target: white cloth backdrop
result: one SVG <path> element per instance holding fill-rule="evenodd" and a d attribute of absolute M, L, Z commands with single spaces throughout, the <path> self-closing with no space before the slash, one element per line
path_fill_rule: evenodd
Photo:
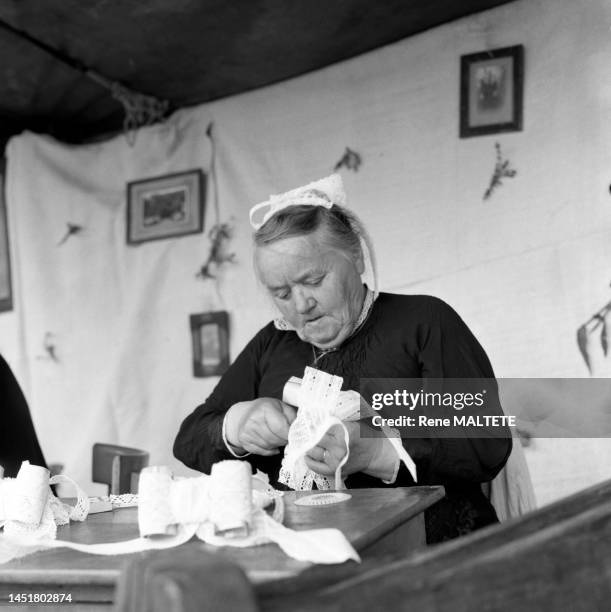
<path fill-rule="evenodd" d="M 47 460 L 65 463 L 65 470 L 83 484 L 89 481 L 91 446 L 97 440 L 141 447 L 150 450 L 153 462 L 168 462 L 168 441 L 180 422 L 177 406 L 194 404 L 203 394 L 192 380 L 188 313 L 217 308 L 214 292 L 204 297 L 203 283 L 194 277 L 207 255 L 208 244 L 201 234 L 176 240 L 150 242 L 137 246 L 126 246 L 126 182 L 198 167 L 208 171 L 211 148 L 205 132 L 207 123 L 186 114 L 179 114 L 166 124 L 139 134 L 135 148 L 130 148 L 122 136 L 103 144 L 72 148 L 28 133 L 11 142 L 8 153 L 10 167 L 7 193 L 11 206 L 11 226 L 18 280 L 17 306 L 21 331 L 21 350 L 28 356 L 29 378 L 23 379 Z M 68 221 L 83 226 L 82 232 L 58 246 Z M 50 360 L 42 344 L 47 333 L 52 334 L 58 361 Z M 214 222 L 214 209 L 208 206 L 206 219 Z"/>
<path fill-rule="evenodd" d="M 171 463 L 170 447 L 179 422 L 210 391 L 214 379 L 192 379 L 188 314 L 226 308 L 231 314 L 232 358 L 269 315 L 268 303 L 256 285 L 250 261 L 249 205 L 329 173 L 348 145 L 364 157 L 358 174 L 343 170 L 350 203 L 369 228 L 378 252 L 382 290 L 437 294 L 455 306 L 484 344 L 499 376 L 588 376 L 575 342 L 575 329 L 609 299 L 611 207 L 608 186 L 611 179 L 611 88 L 609 78 L 611 7 L 606 0 L 591 0 L 586 7 L 568 0 L 523 0 L 455 22 L 304 77 L 179 113 L 165 125 L 141 130 L 133 149 L 120 136 L 104 144 L 73 148 L 28 133 L 14 139 L 9 146 L 8 202 L 17 293 L 18 346 L 0 344 L 26 389 L 47 459 L 65 462 L 67 472 L 86 483 L 91 442 L 102 439 L 148 448 L 154 462 Z M 211 152 L 205 132 L 210 120 L 214 121 L 220 221 L 235 219 L 237 264 L 226 266 L 217 285 L 194 278 L 207 255 L 210 240 L 199 235 L 129 247 L 125 244 L 125 182 L 198 167 L 208 171 Z M 524 129 L 520 132 L 465 139 L 458 139 L 459 56 L 463 54 L 516 44 L 525 45 Z M 610 475 L 610 441 L 537 440 L 527 451 L 539 501 L 547 501 Z M 518 172 L 484 202 L 482 198 L 494 167 L 496 141 Z M 44 333 L 54 333 L 60 363 L 42 359 Z M 57 247 L 68 221 L 85 225 L 84 233 Z M 210 185 L 205 230 L 217 221 L 211 204 L 217 184 Z"/>

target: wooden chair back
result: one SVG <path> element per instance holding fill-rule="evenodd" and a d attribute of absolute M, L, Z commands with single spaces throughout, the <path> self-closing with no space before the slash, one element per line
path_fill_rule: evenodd
<path fill-rule="evenodd" d="M 118 583 L 115 612 L 217 612 L 226 610 L 233 612 L 254 612 L 258 609 L 252 587 L 243 571 L 236 565 L 224 559 L 222 555 L 212 554 L 199 549 L 180 548 L 169 550 L 153 551 L 134 556 L 125 567 Z"/>
<path fill-rule="evenodd" d="M 108 484 L 110 494 L 117 495 L 128 493 L 137 493 L 138 476 L 141 470 L 148 465 L 149 453 L 139 449 L 104 443 L 95 443 L 92 452 L 92 478 L 93 482 Z"/>

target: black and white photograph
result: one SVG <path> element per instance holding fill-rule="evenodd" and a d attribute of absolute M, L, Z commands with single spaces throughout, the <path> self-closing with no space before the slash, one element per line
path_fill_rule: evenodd
<path fill-rule="evenodd" d="M 523 112 L 523 94 L 524 48 L 521 44 L 512 47 L 490 50 L 461 56 L 460 117 L 460 136 L 465 137 L 504 132 L 518 131 L 522 130 Z"/>
<path fill-rule="evenodd" d="M 363 0 L 170 1 L 0 1 L 0 580 L 0 609 L 149 612 L 340 612 L 414 610 L 421 612 L 608 611 L 611 598 L 611 335 L 611 3 L 607 0 L 422 0 L 375 2 Z"/>
<path fill-rule="evenodd" d="M 190 326 L 192 335 L 193 357 L 193 375 L 197 377 L 218 376 L 222 375 L 229 366 L 229 320 L 228 313 L 223 311 L 190 315 Z"/>
<path fill-rule="evenodd" d="M 159 177 L 129 182 L 127 186 L 127 242 L 133 244 L 158 239 L 171 238 L 201 232 L 204 224 L 204 193 L 205 178 L 201 170 L 193 170 Z"/>

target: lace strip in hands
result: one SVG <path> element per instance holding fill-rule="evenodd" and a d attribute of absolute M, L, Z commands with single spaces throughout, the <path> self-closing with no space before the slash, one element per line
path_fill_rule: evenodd
<path fill-rule="evenodd" d="M 339 424 L 344 432 L 346 448 L 349 449 L 349 433 L 341 421 L 356 421 L 366 416 L 376 414 L 355 390 L 341 392 L 343 378 L 306 366 L 303 381 L 293 376 L 286 384 L 283 393 L 283 401 L 298 407 L 297 417 L 289 429 L 288 440 L 278 480 L 295 490 L 311 490 L 315 483 L 318 489 L 327 490 L 333 487 L 328 477 L 317 474 L 308 468 L 305 462 L 305 454 L 318 443 L 331 426 Z M 383 425 L 382 431 L 395 450 L 399 459 L 405 464 L 416 483 L 417 475 L 415 464 L 403 446 L 398 431 Z M 341 478 L 341 469 L 350 456 L 348 450 L 336 471 L 334 488 L 338 490 L 345 488 Z"/>

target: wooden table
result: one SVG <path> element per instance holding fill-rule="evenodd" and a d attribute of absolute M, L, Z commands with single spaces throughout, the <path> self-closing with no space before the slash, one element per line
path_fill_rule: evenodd
<path fill-rule="evenodd" d="M 284 497 L 285 505 L 285 526 L 298 530 L 332 527 L 340 529 L 363 558 L 381 554 L 394 554 L 405 555 L 425 545 L 423 511 L 444 496 L 444 487 L 414 487 L 406 488 L 353 489 L 349 491 L 352 496 L 350 500 L 338 504 L 323 506 L 299 506 L 294 504 L 295 499 L 313 492 L 286 492 Z M 124 564 L 130 555 L 105 556 L 91 555 L 64 548 L 41 551 L 0 566 L 0 603 L 8 601 L 10 593 L 71 593 L 72 603 L 65 607 L 74 610 L 95 609 L 113 602 L 116 583 Z M 312 565 L 289 558 L 274 544 L 244 549 L 213 547 L 196 540 L 182 546 L 197 547 L 222 555 L 240 565 L 253 583 L 268 583 L 280 579 L 295 576 Z M 126 508 L 92 515 L 83 523 L 73 523 L 58 529 L 58 539 L 89 543 L 124 541 L 138 536 L 137 513 L 136 508 Z"/>

